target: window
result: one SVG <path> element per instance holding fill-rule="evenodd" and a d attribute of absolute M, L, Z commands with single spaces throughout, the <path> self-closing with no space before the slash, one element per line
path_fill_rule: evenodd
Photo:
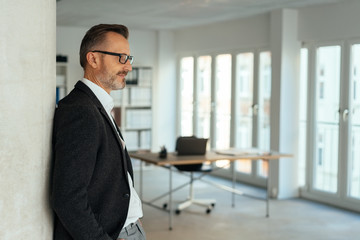
<path fill-rule="evenodd" d="M 360 64 L 360 43 L 350 44 L 345 42 L 335 45 L 319 46 L 315 44 L 308 44 L 309 73 L 315 73 L 308 75 L 308 98 L 312 103 L 308 104 L 306 130 L 306 139 L 308 144 L 306 149 L 307 163 L 306 170 L 308 174 L 304 175 L 307 188 L 303 188 L 300 195 L 342 207 L 359 211 L 360 195 L 360 151 L 359 147 L 360 143 L 360 100 L 356 89 L 359 84 L 358 71 Z M 343 52 L 342 47 L 343 46 L 348 49 Z M 300 155 L 303 149 L 299 147 Z M 300 119 L 302 111 L 300 107 Z"/>
<path fill-rule="evenodd" d="M 236 56 L 236 86 L 237 86 L 235 99 L 236 113 L 236 125 L 235 148 L 248 148 L 252 147 L 253 123 L 253 114 L 252 110 L 253 100 L 253 84 L 254 58 L 254 54 L 250 52 L 251 53 L 241 53 Z M 250 174 L 252 171 L 252 160 L 235 161 L 236 171 L 243 173 Z"/>
<path fill-rule="evenodd" d="M 271 53 L 267 51 L 265 52 L 261 52 L 259 56 L 259 126 L 258 147 L 262 149 L 270 149 L 270 117 L 271 83 Z M 268 162 L 262 161 L 258 166 L 258 174 L 263 177 L 267 177 L 268 169 Z"/>
<path fill-rule="evenodd" d="M 234 54 L 203 55 L 195 57 L 185 57 L 180 59 L 179 69 L 180 79 L 179 109 L 181 118 L 178 127 L 181 135 L 195 135 L 199 137 L 209 138 L 210 148 L 215 149 L 227 149 L 231 147 L 242 148 L 258 147 L 269 150 L 270 132 L 271 67 L 271 53 L 267 51 L 255 53 L 250 51 Z M 267 162 L 255 161 L 240 161 L 234 165 L 237 175 L 237 179 L 245 180 L 260 186 L 265 186 L 268 168 Z M 218 175 L 229 176 L 230 164 L 228 160 L 215 162 L 217 166 L 224 168 L 220 171 L 215 171 Z"/>
<path fill-rule="evenodd" d="M 215 122 L 216 139 L 215 148 L 218 149 L 225 149 L 230 147 L 230 125 L 231 103 L 231 54 L 223 54 L 216 57 L 215 90 L 215 103 L 216 107 Z"/>
<path fill-rule="evenodd" d="M 316 136 L 316 149 L 322 149 L 316 157 L 316 162 L 321 164 L 315 164 L 315 178 L 314 187 L 315 189 L 332 193 L 336 193 L 338 188 L 338 178 L 339 128 L 339 116 L 338 111 L 340 107 L 340 70 L 341 50 L 340 46 L 327 46 L 318 48 L 316 58 L 317 68 L 316 85 L 319 89 L 316 99 L 316 118 L 315 122 Z M 323 96 L 332 96 L 327 98 Z M 326 81 L 326 85 L 322 84 Z"/>
<path fill-rule="evenodd" d="M 181 94 L 180 98 L 181 110 L 180 115 L 181 113 L 181 136 L 189 136 L 193 135 L 193 92 L 194 78 L 193 80 L 194 72 L 194 57 L 186 57 L 181 59 L 180 65 L 180 82 Z"/>
<path fill-rule="evenodd" d="M 356 87 L 359 83 L 359 79 L 357 75 L 357 70 L 360 66 L 360 44 L 356 44 L 351 47 L 351 70 L 352 68 L 350 79 L 350 85 L 353 88 L 351 92 L 350 105 L 350 117 L 349 122 L 350 126 L 350 139 L 349 162 L 349 181 L 348 186 L 349 192 L 349 196 L 355 198 L 360 199 L 360 142 L 360 99 L 358 96 Z"/>
<path fill-rule="evenodd" d="M 230 147 L 230 128 L 231 106 L 231 59 L 232 59 L 230 54 L 223 54 L 216 56 L 216 60 L 215 87 L 215 138 L 215 149 L 226 149 Z M 216 164 L 218 166 L 228 166 L 225 168 L 229 168 L 228 161 L 224 160 L 225 161 L 217 161 Z"/>
<path fill-rule="evenodd" d="M 197 127 L 196 136 L 206 138 L 210 138 L 210 129 L 211 107 L 211 66 L 212 60 L 211 56 L 201 56 L 197 58 L 197 95 L 197 116 L 196 125 Z"/>

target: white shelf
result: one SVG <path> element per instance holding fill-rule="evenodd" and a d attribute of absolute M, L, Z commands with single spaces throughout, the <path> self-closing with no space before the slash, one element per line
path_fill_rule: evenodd
<path fill-rule="evenodd" d="M 67 92 L 67 63 L 59 62 L 57 62 L 56 67 L 56 103 L 66 96 Z"/>

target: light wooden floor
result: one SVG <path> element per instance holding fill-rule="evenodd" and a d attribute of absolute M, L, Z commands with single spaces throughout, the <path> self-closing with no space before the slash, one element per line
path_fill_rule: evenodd
<path fill-rule="evenodd" d="M 217 202 L 215 207 L 210 214 L 205 214 L 205 209 L 198 206 L 192 206 L 173 217 L 173 231 L 168 230 L 168 213 L 144 204 L 143 209 L 144 213 L 143 224 L 146 231 L 148 240 L 178 240 L 207 239 L 211 240 L 226 239 L 267 240 L 323 240 L 351 240 L 360 239 L 360 214 L 351 212 L 301 199 L 275 200 L 270 201 L 270 218 L 265 218 L 265 202 L 241 196 L 236 196 L 235 207 L 231 207 L 231 194 L 215 188 L 204 183 L 196 182 L 195 187 L 196 196 L 202 198 L 215 198 Z M 144 199 L 150 199 L 168 189 L 168 170 L 154 167 L 150 170 L 144 171 Z M 239 184 L 238 188 L 246 191 L 261 195 L 266 193 L 262 190 Z M 186 198 L 188 191 L 184 189 L 174 194 L 174 200 L 179 201 Z M 174 173 L 174 186 L 178 185 L 186 181 L 187 177 Z M 135 172 L 136 189 L 139 189 L 139 173 Z M 168 198 L 164 198 L 156 202 L 161 206 Z M 228 181 L 218 180 L 223 183 Z"/>

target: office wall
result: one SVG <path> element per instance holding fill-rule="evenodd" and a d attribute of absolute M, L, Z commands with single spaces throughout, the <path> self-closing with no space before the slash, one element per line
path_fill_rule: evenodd
<path fill-rule="evenodd" d="M 26 0 L 1 2 L 0 27 L 0 190 L 0 240 L 27 239 L 47 240 L 52 239 L 52 215 L 49 204 L 49 192 L 50 152 L 52 121 L 55 103 L 55 30 L 56 20 L 55 1 L 41 0 L 30 1 Z"/>
<path fill-rule="evenodd" d="M 330 41 L 348 39 L 360 37 L 360 27 L 359 29 L 360 17 L 359 13 L 360 7 L 360 1 L 351 1 L 346 3 L 336 4 L 330 4 L 304 8 L 299 11 L 299 25 L 298 30 L 299 40 L 304 42 L 321 41 Z"/>
<path fill-rule="evenodd" d="M 177 54 L 189 54 L 205 52 L 215 52 L 224 50 L 256 48 L 270 46 L 270 33 L 271 29 L 270 22 L 270 13 L 264 13 L 256 16 L 235 20 L 188 28 L 180 29 L 175 31 L 175 41 L 174 46 Z M 298 40 L 303 42 L 320 41 L 329 41 L 356 38 L 360 38 L 360 29 L 358 25 L 360 22 L 360 16 L 358 13 L 360 9 L 360 2 L 355 0 L 334 4 L 325 4 L 302 8 L 298 10 L 299 15 L 298 20 Z"/>
<path fill-rule="evenodd" d="M 257 16 L 236 20 L 228 21 L 195 27 L 182 29 L 175 31 L 175 51 L 179 54 L 189 54 L 207 51 L 214 52 L 223 50 L 242 49 L 246 49 L 256 47 L 268 47 L 269 45 L 270 33 L 270 14 L 262 14 Z"/>

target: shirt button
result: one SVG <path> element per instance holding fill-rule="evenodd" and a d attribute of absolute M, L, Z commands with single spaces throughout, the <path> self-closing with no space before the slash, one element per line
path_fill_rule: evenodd
<path fill-rule="evenodd" d="M 131 195 L 127 193 L 122 196 L 125 198 L 129 198 L 130 196 Z"/>

